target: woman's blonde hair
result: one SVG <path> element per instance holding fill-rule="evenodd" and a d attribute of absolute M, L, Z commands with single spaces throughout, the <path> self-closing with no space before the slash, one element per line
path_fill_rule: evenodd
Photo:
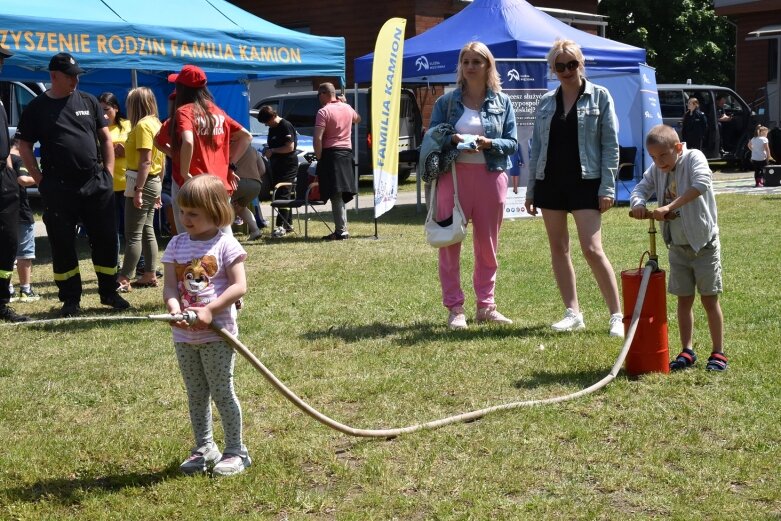
<path fill-rule="evenodd" d="M 555 68 L 556 58 L 563 53 L 571 54 L 579 63 L 578 70 L 581 77 L 585 77 L 585 59 L 580 46 L 575 41 L 566 39 L 557 39 L 554 42 L 546 57 L 551 73 L 555 75 Z"/>
<path fill-rule="evenodd" d="M 235 220 L 234 212 L 229 200 L 229 196 L 221 180 L 213 174 L 200 174 L 186 181 L 182 186 L 177 194 L 176 200 L 179 208 L 193 208 L 203 210 L 210 217 L 217 227 L 221 228 L 230 225 Z"/>
<path fill-rule="evenodd" d="M 152 91 L 146 87 L 139 87 L 131 90 L 128 94 L 126 104 L 128 114 L 128 118 L 132 126 L 136 126 L 139 121 L 146 116 L 153 115 L 158 118 L 158 109 L 156 99 Z"/>
<path fill-rule="evenodd" d="M 461 49 L 458 60 L 457 71 L 457 84 L 463 89 L 465 86 L 465 81 L 462 69 L 462 60 L 465 53 L 471 51 L 476 53 L 487 61 L 486 87 L 496 93 L 501 91 L 501 80 L 498 72 L 496 68 L 496 62 L 491 52 L 486 45 L 481 42 L 473 41 L 468 43 Z"/>
<path fill-rule="evenodd" d="M 688 99 L 687 104 L 693 102 L 695 108 L 698 108 L 700 105 L 698 98 L 692 97 Z"/>

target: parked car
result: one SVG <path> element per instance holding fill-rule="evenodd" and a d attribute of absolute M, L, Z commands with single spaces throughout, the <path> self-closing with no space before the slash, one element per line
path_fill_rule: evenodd
<path fill-rule="evenodd" d="M 40 94 L 46 90 L 44 83 L 9 81 L 0 81 L 0 98 L 6 111 L 9 126 L 8 131 L 11 138 L 15 135 L 19 120 L 23 111 L 27 104 Z M 27 188 L 28 195 L 35 197 L 40 196 L 36 186 Z M 40 156 L 39 144 L 35 143 L 34 150 L 36 157 Z"/>
<path fill-rule="evenodd" d="M 751 138 L 756 124 L 756 116 L 749 106 L 737 93 L 726 87 L 709 85 L 677 84 L 658 84 L 657 88 L 662 115 L 664 123 L 676 129 L 681 135 L 681 122 L 690 97 L 698 98 L 700 109 L 706 116 L 708 125 L 702 151 L 710 161 L 725 160 L 729 164 L 751 169 L 750 153 L 746 145 Z M 733 118 L 728 122 L 718 123 L 716 100 L 721 97 L 725 97 L 724 112 Z"/>
<path fill-rule="evenodd" d="M 251 146 L 262 152 L 267 145 L 269 127 L 257 120 L 258 109 L 250 109 L 250 128 L 249 130 L 252 135 L 252 139 Z M 298 131 L 297 136 L 297 156 L 299 165 L 311 163 L 304 157 L 308 154 L 314 155 L 313 140 L 312 136 L 302 134 Z"/>
<path fill-rule="evenodd" d="M 399 181 L 405 181 L 416 168 L 418 148 L 422 139 L 422 119 L 414 93 L 406 88 L 401 90 L 399 137 L 399 164 L 398 171 Z M 254 105 L 255 110 L 266 104 L 273 107 L 279 115 L 291 122 L 298 131 L 313 136 L 316 114 L 320 107 L 317 91 L 309 91 L 271 96 L 263 99 Z M 347 101 L 361 115 L 361 121 L 358 126 L 358 135 L 357 156 L 359 167 L 359 175 L 366 176 L 372 175 L 371 151 L 370 89 L 359 89 L 357 106 L 355 102 L 355 90 L 347 90 L 345 94 Z"/>

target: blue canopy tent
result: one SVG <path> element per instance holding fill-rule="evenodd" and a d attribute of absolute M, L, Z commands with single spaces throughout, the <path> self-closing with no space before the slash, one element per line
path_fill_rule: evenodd
<path fill-rule="evenodd" d="M 475 0 L 461 11 L 425 32 L 404 42 L 402 81 L 406 83 L 454 83 L 458 57 L 461 48 L 469 41 L 480 41 L 486 44 L 497 59 L 520 59 L 537 60 L 544 59 L 554 40 L 558 38 L 572 39 L 582 47 L 586 60 L 587 77 L 595 83 L 604 85 L 609 88 L 614 99 L 620 128 L 619 135 L 620 145 L 644 151 L 644 135 L 651 126 L 662 122 L 656 99 L 656 86 L 654 69 L 644 65 L 646 57 L 645 50 L 597 36 L 572 27 L 539 10 L 524 0 Z M 355 59 L 355 81 L 359 83 L 371 82 L 373 53 Z M 645 166 L 650 165 L 650 159 L 642 151 L 635 162 L 635 179 L 639 178 Z M 617 201 L 626 201 L 635 182 L 618 184 Z M 552 88 L 557 84 L 551 79 L 548 86 Z"/>
<path fill-rule="evenodd" d="M 4 66 L 2 80 L 48 81 L 47 67 L 51 56 L 59 52 L 69 52 L 87 72 L 81 76 L 80 87 L 89 92 L 112 91 L 121 97 L 133 83 L 153 88 L 159 100 L 164 100 L 171 89 L 167 82 L 167 74 L 188 63 L 196 64 L 208 73 L 209 86 L 218 102 L 233 118 L 247 126 L 249 105 L 245 81 L 288 77 L 331 76 L 344 80 L 344 39 L 340 37 L 319 37 L 283 28 L 261 19 L 223 0 L 135 0 L 131 2 L 116 0 L 35 0 L 28 2 L 6 2 L 0 13 L 0 42 L 15 54 Z"/>

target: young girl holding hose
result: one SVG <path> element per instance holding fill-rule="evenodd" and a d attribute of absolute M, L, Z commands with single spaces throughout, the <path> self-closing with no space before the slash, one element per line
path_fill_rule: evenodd
<path fill-rule="evenodd" d="M 242 439 L 242 411 L 233 386 L 235 351 L 209 326 L 214 322 L 234 335 L 238 334 L 235 303 L 247 292 L 244 264 L 246 253 L 236 239 L 223 233 L 221 229 L 233 222 L 234 216 L 227 192 L 220 179 L 212 175 L 200 175 L 185 182 L 176 196 L 184 232 L 171 239 L 162 259 L 165 271 L 164 299 L 168 312 L 175 314 L 190 310 L 198 317 L 192 325 L 183 320 L 172 323 L 175 350 L 187 393 L 190 418 L 196 442 L 190 455 L 179 467 L 184 474 L 204 473 L 211 465 L 215 475 L 226 476 L 243 472 L 252 462 Z M 225 439 L 225 448 L 222 454 L 213 440 L 211 406 L 209 401 L 213 398 L 221 416 Z"/>

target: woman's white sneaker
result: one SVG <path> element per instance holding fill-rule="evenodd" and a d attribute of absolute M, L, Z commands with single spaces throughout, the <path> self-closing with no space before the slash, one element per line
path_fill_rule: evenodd
<path fill-rule="evenodd" d="M 467 328 L 467 324 L 464 309 L 462 308 L 452 308 L 450 310 L 447 323 L 449 328 L 454 330 Z"/>
<path fill-rule="evenodd" d="M 576 312 L 570 308 L 567 308 L 563 319 L 551 325 L 554 330 L 559 332 L 580 330 L 585 328 L 585 325 L 582 314 Z"/>
<path fill-rule="evenodd" d="M 482 308 L 478 308 L 477 312 L 476 319 L 478 323 L 483 322 L 493 322 L 499 324 L 511 324 L 514 322 L 512 320 L 506 317 L 496 310 L 496 305 Z"/>
<path fill-rule="evenodd" d="M 625 335 L 623 321 L 623 313 L 616 313 L 611 315 L 609 322 L 609 336 L 615 337 L 624 338 Z"/>

